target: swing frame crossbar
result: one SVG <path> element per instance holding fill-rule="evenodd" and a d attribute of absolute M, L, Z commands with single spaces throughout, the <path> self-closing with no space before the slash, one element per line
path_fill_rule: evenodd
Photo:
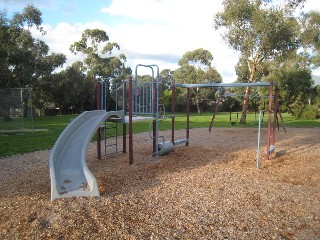
<path fill-rule="evenodd" d="M 202 88 L 219 87 L 223 88 L 230 87 L 267 87 L 271 85 L 273 86 L 277 86 L 277 83 L 275 82 L 269 81 L 271 82 L 264 82 L 246 83 L 214 83 L 196 84 L 182 84 L 176 83 L 175 85 L 176 87 L 187 88 Z"/>

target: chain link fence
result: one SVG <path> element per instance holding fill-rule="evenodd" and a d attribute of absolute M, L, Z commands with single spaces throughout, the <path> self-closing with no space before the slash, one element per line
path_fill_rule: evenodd
<path fill-rule="evenodd" d="M 11 130 L 32 129 L 33 127 L 33 119 L 32 96 L 32 90 L 29 88 L 9 88 L 5 89 L 0 89 L 0 130 Z"/>

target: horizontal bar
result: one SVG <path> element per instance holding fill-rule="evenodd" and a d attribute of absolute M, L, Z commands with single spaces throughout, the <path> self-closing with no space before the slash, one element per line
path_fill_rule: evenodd
<path fill-rule="evenodd" d="M 240 94 L 236 94 L 230 93 L 232 94 L 224 94 L 220 96 L 225 97 L 243 97 L 248 96 L 250 98 L 254 98 L 252 99 L 257 98 L 268 98 L 271 96 L 266 96 L 252 95 L 248 94 L 250 95 Z"/>
<path fill-rule="evenodd" d="M 216 87 L 245 87 L 250 86 L 254 87 L 263 86 L 270 86 L 270 82 L 257 82 L 253 83 L 214 83 L 196 84 L 183 84 L 175 83 L 176 88 L 177 87 L 188 88 L 197 88 Z M 277 85 L 274 81 L 273 84 L 273 85 Z"/>

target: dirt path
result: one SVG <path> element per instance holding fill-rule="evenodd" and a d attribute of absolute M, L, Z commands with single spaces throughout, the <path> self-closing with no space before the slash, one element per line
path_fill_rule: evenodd
<path fill-rule="evenodd" d="M 151 142 L 146 134 L 134 135 L 134 165 L 128 167 L 128 154 L 117 154 L 100 161 L 96 160 L 95 143 L 90 146 L 88 154 L 88 164 L 98 181 L 101 197 L 60 199 L 50 202 L 50 180 L 48 166 L 50 151 L 43 151 L 0 159 L 0 239 L 7 239 L 139 239 L 320 239 L 320 128 L 300 129 L 288 129 L 288 133 L 279 132 L 277 136 L 276 154 L 268 161 L 262 156 L 260 169 L 256 170 L 257 129 L 232 129 L 214 129 L 210 135 L 207 129 L 192 129 L 190 135 L 190 147 L 178 146 L 174 152 L 155 160 L 148 160 L 151 147 Z M 266 134 L 265 129 L 262 133 L 262 152 L 265 153 L 265 138 Z M 184 132 L 177 130 L 177 138 L 184 138 Z M 169 132 L 164 132 L 165 138 L 170 139 Z"/>

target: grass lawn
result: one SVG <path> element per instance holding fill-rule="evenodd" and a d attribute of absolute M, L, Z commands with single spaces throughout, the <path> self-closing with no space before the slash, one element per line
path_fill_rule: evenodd
<path fill-rule="evenodd" d="M 11 122 L 0 121 L 0 157 L 35 151 L 45 149 L 51 149 L 62 131 L 71 121 L 77 115 L 64 115 L 60 116 L 37 117 L 33 119 L 33 129 L 45 129 L 48 131 L 23 131 L 23 127 L 29 127 L 31 126 L 30 122 L 24 122 L 23 124 L 17 119 L 15 119 Z M 232 127 L 239 127 L 243 128 L 252 127 L 256 128 L 258 124 L 258 114 L 248 113 L 247 118 L 247 124 L 243 125 L 238 123 L 237 114 L 235 113 L 232 114 L 232 122 L 236 122 L 236 124 L 232 125 L 229 120 L 229 113 L 223 113 L 221 112 L 217 114 L 213 127 L 225 128 Z M 283 116 L 286 127 L 320 127 L 320 119 L 316 120 L 298 120 L 288 114 L 283 114 Z M 212 113 L 204 113 L 200 115 L 192 113 L 190 117 L 190 128 L 209 128 L 212 117 Z M 142 122 L 135 122 L 133 125 L 133 129 L 134 133 L 144 132 L 148 131 L 148 127 L 151 121 L 144 121 Z M 186 114 L 177 114 L 175 120 L 175 129 L 181 129 L 186 127 Z M 159 122 L 159 130 L 166 130 L 171 128 L 171 118 L 167 118 Z M 122 135 L 122 124 L 118 124 L 118 134 Z M 264 117 L 263 127 L 266 127 L 267 121 L 267 113 Z M 12 129 L 21 131 L 17 131 L 9 132 L 10 131 L 3 132 L 3 130 L 14 130 Z M 110 135 L 114 135 L 113 131 L 109 131 Z"/>

